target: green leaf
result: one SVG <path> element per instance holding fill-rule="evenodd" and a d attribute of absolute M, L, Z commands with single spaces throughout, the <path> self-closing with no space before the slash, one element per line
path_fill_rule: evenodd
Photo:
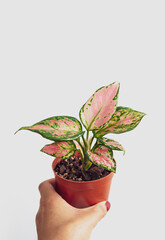
<path fill-rule="evenodd" d="M 115 111 L 117 103 L 119 89 L 120 85 L 117 81 L 107 86 L 101 88 L 96 91 L 88 100 L 83 106 L 80 111 L 79 114 L 81 120 L 86 129 L 89 131 L 102 128 L 111 117 Z"/>
<path fill-rule="evenodd" d="M 59 158 L 64 159 L 68 158 L 74 154 L 76 150 L 76 147 L 74 143 L 72 142 L 74 141 L 70 141 L 64 142 L 66 141 L 62 141 L 60 142 L 55 142 L 51 144 L 46 145 L 40 150 L 43 152 L 49 155 Z"/>
<path fill-rule="evenodd" d="M 123 107 L 119 106 L 121 107 L 117 107 L 115 112 L 110 120 L 102 129 L 93 131 L 94 134 L 96 138 L 104 136 L 106 134 L 110 133 L 114 133 L 118 134 L 133 130 L 140 122 L 142 118 L 147 114 L 140 112 L 139 112 L 127 107 Z"/>
<path fill-rule="evenodd" d="M 67 116 L 58 116 L 54 117 L 48 118 L 37 123 L 31 126 L 25 127 L 20 128 L 17 132 L 20 130 L 30 130 L 30 131 L 38 133 L 45 138 L 56 141 L 63 141 L 76 139 L 83 135 L 85 133 L 82 131 L 82 127 L 81 124 L 76 118 Z"/>
<path fill-rule="evenodd" d="M 125 151 L 122 145 L 118 142 L 114 140 L 106 138 L 99 138 L 99 141 L 105 146 L 111 149 L 112 150 L 124 151 L 122 152 L 125 153 Z"/>
<path fill-rule="evenodd" d="M 88 149 L 87 151 L 87 155 L 88 155 L 90 161 L 94 164 L 101 168 L 103 168 L 110 171 L 115 172 L 116 172 L 116 164 L 113 158 L 113 154 L 112 149 L 111 151 L 108 147 L 101 145 L 96 145 L 92 151 Z"/>

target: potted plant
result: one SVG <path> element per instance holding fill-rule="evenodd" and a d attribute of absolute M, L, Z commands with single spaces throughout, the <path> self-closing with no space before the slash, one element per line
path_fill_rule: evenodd
<path fill-rule="evenodd" d="M 145 114 L 126 107 L 117 106 L 118 96 L 120 85 L 117 81 L 109 85 L 99 88 L 80 109 L 79 115 L 81 122 L 74 117 L 66 116 L 56 116 L 45 119 L 31 126 L 26 127 L 22 127 L 18 130 L 29 130 L 38 133 L 43 137 L 53 141 L 53 143 L 47 145 L 42 148 L 41 151 L 55 157 L 52 166 L 55 176 L 55 187 L 57 192 L 68 202 L 72 205 L 80 208 L 89 206 L 108 199 L 109 192 L 112 178 L 116 170 L 116 162 L 113 157 L 113 151 L 116 150 L 125 152 L 122 145 L 116 141 L 105 137 L 106 134 L 111 133 L 123 133 L 134 129 L 139 123 Z M 83 132 L 82 123 L 86 130 Z"/>

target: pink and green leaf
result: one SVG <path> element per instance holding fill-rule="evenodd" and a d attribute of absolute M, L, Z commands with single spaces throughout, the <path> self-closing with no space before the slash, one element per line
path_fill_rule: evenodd
<path fill-rule="evenodd" d="M 115 82 L 107 86 L 101 88 L 96 91 L 88 100 L 83 106 L 80 111 L 79 114 L 81 120 L 83 124 L 88 131 L 101 128 L 109 121 L 116 109 L 117 101 L 118 97 L 119 87 L 120 86 L 118 82 Z"/>
<path fill-rule="evenodd" d="M 93 131 L 95 136 L 96 137 L 100 137 L 105 135 L 106 134 L 110 133 L 114 133 L 118 134 L 133 130 L 140 122 L 142 118 L 147 114 L 140 112 L 139 112 L 127 107 L 123 107 L 119 106 L 121 107 L 117 107 L 115 112 L 109 122 L 101 129 Z"/>
<path fill-rule="evenodd" d="M 118 142 L 114 140 L 106 138 L 99 138 L 99 141 L 105 146 L 113 150 L 123 151 L 124 154 L 125 152 L 125 151 L 122 145 Z"/>
<path fill-rule="evenodd" d="M 56 141 L 71 140 L 76 139 L 83 135 L 85 133 L 82 131 L 82 127 L 81 124 L 76 118 L 67 116 L 58 116 L 54 117 L 48 118 L 37 123 L 31 126 L 25 127 L 20 128 L 18 131 L 21 130 L 30 130 L 30 131 L 38 133 L 45 138 Z"/>
<path fill-rule="evenodd" d="M 112 149 L 111 151 L 108 147 L 101 145 L 96 145 L 92 151 L 88 149 L 87 152 L 88 157 L 91 162 L 101 168 L 103 168 L 113 172 L 116 172 L 116 164 L 113 158 L 113 154 Z"/>
<path fill-rule="evenodd" d="M 66 141 L 62 141 L 60 142 L 55 142 L 51 144 L 46 145 L 40 150 L 43 152 L 47 154 L 55 157 L 64 159 L 68 158 L 74 154 L 76 150 L 76 147 L 74 143 L 72 142 L 74 141 L 70 141 L 64 142 Z"/>

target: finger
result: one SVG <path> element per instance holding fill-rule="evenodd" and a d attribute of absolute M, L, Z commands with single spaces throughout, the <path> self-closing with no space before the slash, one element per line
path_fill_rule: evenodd
<path fill-rule="evenodd" d="M 66 212 L 66 209 L 74 211 L 72 210 L 74 209 L 75 211 L 75 208 L 74 208 L 61 197 L 55 190 L 55 179 L 50 179 L 48 180 L 47 180 L 41 183 L 38 188 L 39 188 L 39 190 L 41 195 L 40 204 L 40 206 L 43 201 L 45 202 L 46 200 L 52 200 L 51 201 L 54 200 L 52 201 L 57 203 L 56 204 L 60 207 L 64 209 L 64 207 Z M 50 203 L 50 201 L 49 201 L 49 205 Z"/>
<path fill-rule="evenodd" d="M 109 210 L 111 205 L 110 205 L 109 201 L 103 201 L 105 202 L 101 202 L 93 206 L 87 208 L 82 210 L 82 211 L 84 210 L 84 220 L 85 218 L 87 223 L 88 221 L 88 223 L 92 228 L 95 227 L 98 222 L 106 215 Z"/>
<path fill-rule="evenodd" d="M 56 197 L 60 197 L 58 193 L 56 192 L 54 187 L 55 183 L 55 179 L 50 179 L 48 180 L 47 180 L 41 183 L 38 188 L 39 188 L 39 191 L 41 195 L 41 198 L 45 198 L 51 196 Z"/>

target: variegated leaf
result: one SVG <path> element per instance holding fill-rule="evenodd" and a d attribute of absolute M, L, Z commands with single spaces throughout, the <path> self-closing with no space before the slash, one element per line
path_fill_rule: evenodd
<path fill-rule="evenodd" d="M 113 154 L 112 150 L 111 150 L 107 147 L 102 145 L 98 145 L 91 151 L 92 150 L 87 150 L 87 154 L 91 162 L 99 167 L 106 169 L 113 172 L 116 172 L 116 164 L 114 160 L 113 159 Z"/>
<path fill-rule="evenodd" d="M 71 140 L 76 139 L 85 133 L 82 131 L 82 127 L 80 123 L 76 118 L 67 116 L 58 116 L 54 117 L 48 118 L 37 123 L 31 126 L 27 127 L 23 127 L 18 130 L 29 130 L 33 132 L 39 133 L 41 135 L 45 138 L 56 141 Z"/>
<path fill-rule="evenodd" d="M 123 151 L 125 154 L 125 151 L 122 145 L 118 142 L 114 140 L 106 138 L 99 138 L 99 141 L 105 146 L 113 150 Z"/>
<path fill-rule="evenodd" d="M 103 127 L 107 123 L 105 122 L 109 121 L 115 111 L 116 107 L 119 89 L 119 83 L 115 82 L 105 87 L 103 87 L 97 90 L 82 107 L 79 114 L 81 120 L 86 129 L 89 130 L 99 129 Z"/>
<path fill-rule="evenodd" d="M 142 118 L 147 114 L 140 112 L 139 112 L 127 107 L 123 107 L 119 106 L 121 107 L 117 107 L 115 112 L 110 120 L 102 129 L 94 131 L 94 133 L 95 137 L 99 137 L 109 133 L 115 133 L 117 134 L 122 133 L 133 130 L 140 122 Z"/>
<path fill-rule="evenodd" d="M 68 158 L 74 154 L 76 150 L 76 147 L 74 143 L 72 142 L 74 141 L 70 141 L 64 142 L 66 141 L 63 141 L 59 142 L 55 142 L 51 144 L 47 145 L 46 145 L 40 150 L 43 152 L 50 155 L 55 157 L 64 159 Z"/>

